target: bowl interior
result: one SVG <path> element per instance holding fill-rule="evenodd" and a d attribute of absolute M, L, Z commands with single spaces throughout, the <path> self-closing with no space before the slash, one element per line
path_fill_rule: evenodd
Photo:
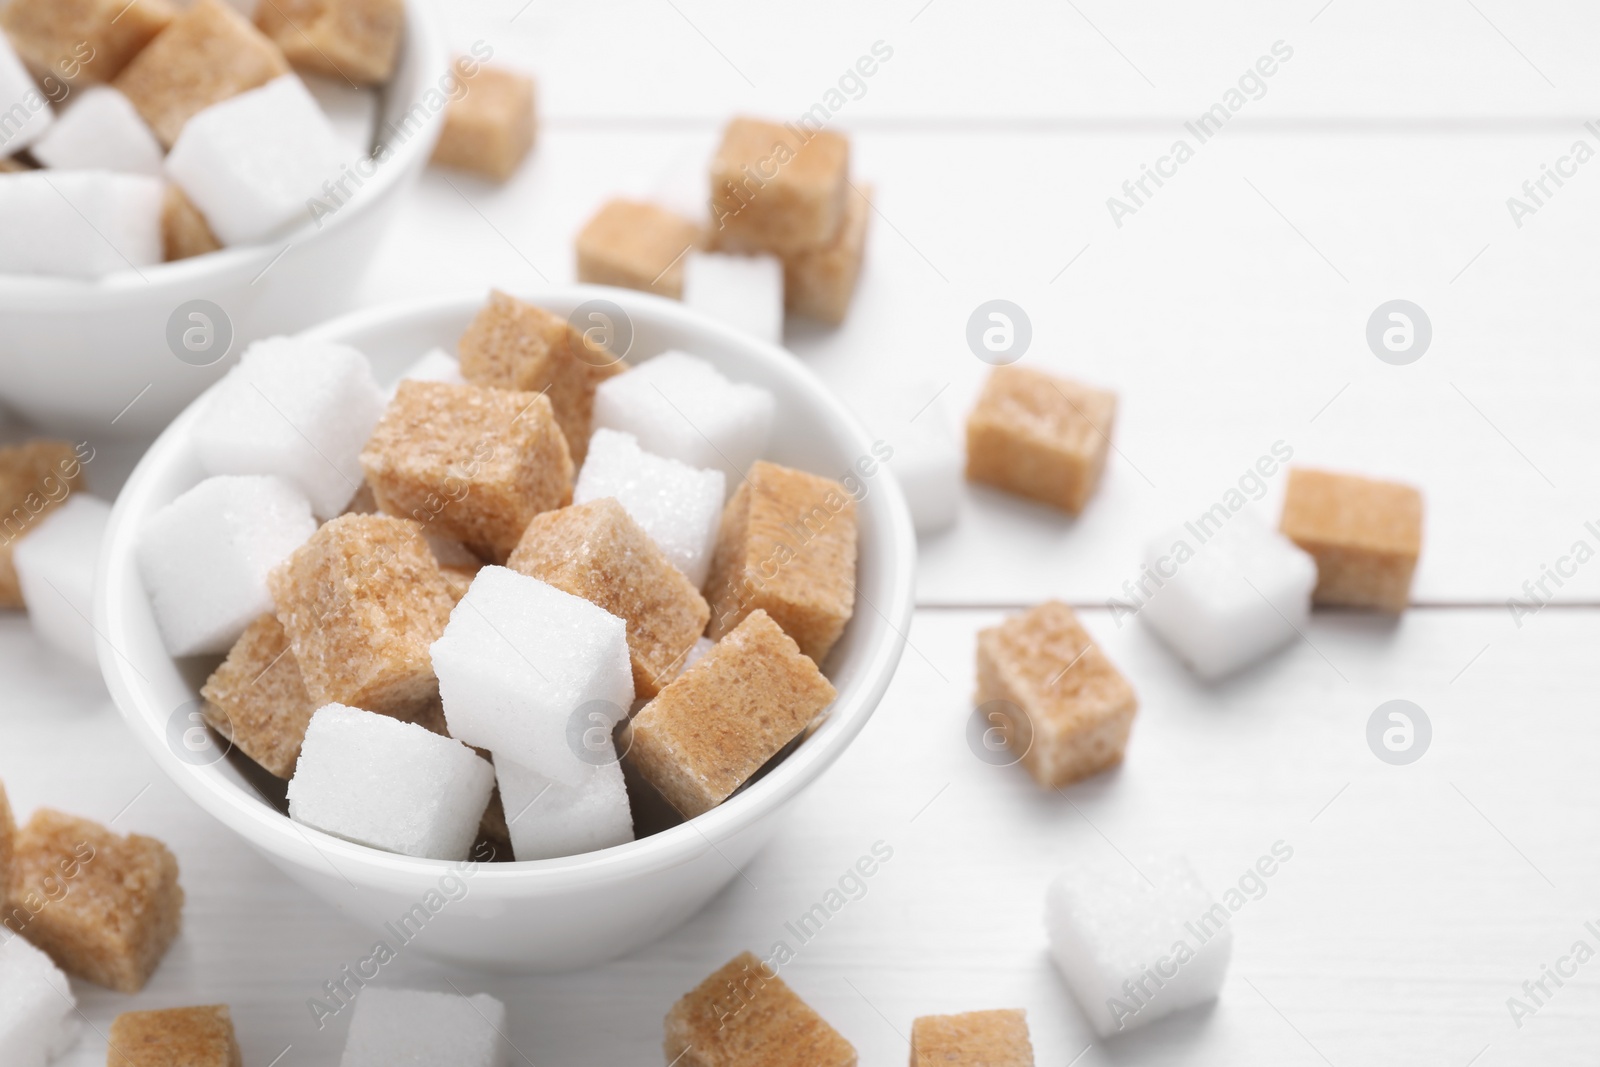
<path fill-rule="evenodd" d="M 859 533 L 858 589 L 854 616 L 823 667 L 840 694 L 826 722 L 766 775 L 706 815 L 623 846 L 563 859 L 487 865 L 478 877 L 488 882 L 535 879 L 552 886 L 607 873 L 620 875 L 684 861 L 721 837 L 736 833 L 790 799 L 839 755 L 863 725 L 885 690 L 903 647 L 912 607 L 915 541 L 900 488 L 872 453 L 872 439 L 822 385 L 790 355 L 654 296 L 595 287 L 571 287 L 526 295 L 533 303 L 562 314 L 601 300 L 613 326 L 633 333 L 624 357 L 631 363 L 678 348 L 712 361 L 728 378 L 766 387 L 778 400 L 768 459 L 838 479 L 857 496 Z M 293 823 L 268 803 L 235 764 L 209 748 L 194 748 L 199 686 L 217 661 L 212 656 L 180 661 L 166 654 L 133 559 L 138 533 L 150 515 L 205 477 L 190 444 L 190 429 L 207 397 L 203 395 L 161 435 L 135 470 L 114 509 L 97 573 L 96 616 L 102 670 L 118 707 L 160 764 L 192 798 L 259 847 L 297 863 L 337 864 L 340 874 L 401 890 L 437 875 L 444 862 L 403 857 L 356 845 Z M 392 382 L 431 346 L 454 352 L 456 341 L 485 298 L 481 294 L 360 312 L 308 332 L 308 336 L 349 343 L 367 354 L 382 385 Z"/>

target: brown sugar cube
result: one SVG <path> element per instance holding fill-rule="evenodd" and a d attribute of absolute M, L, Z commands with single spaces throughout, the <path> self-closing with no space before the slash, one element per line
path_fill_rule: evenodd
<path fill-rule="evenodd" d="M 687 252 L 702 246 L 704 238 L 700 225 L 656 205 L 614 198 L 606 203 L 582 228 L 576 239 L 577 274 L 580 282 L 611 285 L 657 293 L 674 299 L 682 299 L 683 261 Z"/>
<path fill-rule="evenodd" d="M 404 0 L 262 0 L 256 8 L 255 21 L 264 34 L 276 43 L 290 63 L 301 69 L 330 76 L 357 85 L 376 85 L 387 81 L 392 74 L 405 26 Z"/>
<path fill-rule="evenodd" d="M 1007 742 L 1029 773 L 1045 787 L 1060 787 L 1113 766 L 1121 761 L 1138 703 L 1134 691 L 1082 627 L 1071 608 L 1058 602 L 1049 602 L 978 633 L 976 704 L 990 723 L 1001 728 Z"/>
<path fill-rule="evenodd" d="M 37 439 L 15 446 L 0 448 L 0 608 L 21 608 L 25 606 L 13 562 L 13 551 L 17 541 L 31 531 L 43 516 L 64 501 L 70 493 L 83 487 L 82 464 L 73 445 L 66 442 Z"/>
<path fill-rule="evenodd" d="M 1110 447 L 1117 407 L 1115 394 L 1024 367 L 1002 366 L 993 370 L 967 423 L 967 478 L 1049 504 L 1075 515 L 1080 513 L 1097 487 Z"/>
<path fill-rule="evenodd" d="M 0 912 L 4 912 L 5 888 L 8 883 L 10 870 L 14 854 L 17 828 L 4 785 L 0 782 Z"/>
<path fill-rule="evenodd" d="M 458 540 L 478 555 L 501 562 L 514 549 L 529 521 L 538 513 L 567 505 L 571 500 L 574 465 L 547 396 L 429 381 L 403 381 L 359 456 L 378 506 L 386 513 L 415 520 L 431 535 Z"/>
<path fill-rule="evenodd" d="M 312 701 L 285 631 L 275 615 L 265 613 L 248 627 L 200 691 L 206 703 L 201 711 L 207 723 L 275 777 L 286 779 L 292 777 L 309 720 L 320 705 Z"/>
<path fill-rule="evenodd" d="M 595 390 L 601 382 L 626 370 L 619 359 L 585 337 L 565 319 L 496 290 L 457 343 L 461 369 L 468 382 L 485 387 L 546 394 L 551 403 L 575 465 L 582 466 L 591 434 Z"/>
<path fill-rule="evenodd" d="M 290 71 L 288 63 L 279 48 L 223 0 L 199 0 L 180 14 L 125 67 L 115 80 L 115 86 L 127 96 L 164 146 L 170 148 L 189 119 L 204 108 L 263 84 Z"/>
<path fill-rule="evenodd" d="M 1405 611 L 1422 541 L 1423 505 L 1421 494 L 1410 486 L 1343 474 L 1298 468 L 1290 470 L 1280 524 L 1282 533 L 1315 558 L 1318 574 L 1313 603 L 1371 608 L 1393 613 Z"/>
<path fill-rule="evenodd" d="M 167 0 L 13 0 L 0 7 L 0 24 L 20 57 L 49 90 L 52 79 L 75 85 L 110 81 L 122 71 L 129 61 L 170 23 L 178 12 Z"/>
<path fill-rule="evenodd" d="M 718 242 L 743 251 L 786 253 L 829 245 L 838 233 L 846 213 L 850 142 L 839 134 L 741 117 L 731 120 L 711 164 L 711 213 Z"/>
<path fill-rule="evenodd" d="M 621 748 L 641 775 L 687 819 L 719 805 L 807 726 L 836 696 L 835 688 L 764 611 L 756 610 L 687 670 L 668 685 L 627 724 Z"/>
<path fill-rule="evenodd" d="M 870 186 L 860 190 L 851 189 L 847 195 L 844 221 L 834 239 L 824 246 L 792 253 L 784 258 L 784 285 L 786 306 L 790 312 L 811 317 L 831 325 L 840 324 L 848 312 L 861 269 L 871 208 L 872 190 Z"/>
<path fill-rule="evenodd" d="M 752 610 L 763 609 L 797 642 L 801 650 L 820 665 L 852 616 L 856 580 L 857 524 L 855 501 L 837 481 L 762 461 L 755 463 L 724 509 L 707 585 L 713 614 L 708 635 L 715 641 L 736 627 Z"/>
<path fill-rule="evenodd" d="M 202 214 L 177 185 L 168 184 L 163 198 L 161 224 L 164 258 L 168 262 L 179 260 L 220 250 L 222 246 Z"/>
<path fill-rule="evenodd" d="M 17 159 L 8 157 L 0 160 L 0 174 L 13 173 L 22 173 L 32 169 L 25 163 Z"/>
<path fill-rule="evenodd" d="M 647 533 L 614 498 L 607 497 L 535 516 L 506 566 L 593 603 L 625 621 L 636 697 L 653 698 L 677 672 L 709 621 L 710 608 L 688 579 L 671 563 Z"/>
<path fill-rule="evenodd" d="M 1034 1067 L 1034 1057 L 1024 1012 L 1020 1010 L 992 1010 L 940 1016 L 924 1016 L 913 1020 L 910 1067 Z"/>
<path fill-rule="evenodd" d="M 184 897 L 174 856 L 160 841 L 140 835 L 119 836 L 97 823 L 41 808 L 17 835 L 15 856 L 7 887 L 6 926 L 27 938 L 70 974 L 122 992 L 132 993 L 141 990 L 179 931 Z"/>
<path fill-rule="evenodd" d="M 444 123 L 432 157 L 432 163 L 473 172 L 502 183 L 511 177 L 535 143 L 537 128 L 535 82 L 528 76 L 502 68 L 483 66 L 464 59 L 456 61 L 455 69 L 466 91 L 452 99 L 447 108 Z"/>
<path fill-rule="evenodd" d="M 675 1004 L 665 1019 L 664 1050 L 667 1062 L 682 1067 L 855 1067 L 858 1061 L 855 1049 L 786 985 L 774 970 L 746 951 L 715 972 Z"/>
<path fill-rule="evenodd" d="M 123 1012 L 114 1019 L 108 1035 L 107 1067 L 243 1067 L 242 1054 L 236 1040 L 231 1014 L 227 1004 L 159 1010 Z"/>
<path fill-rule="evenodd" d="M 306 687 L 316 707 L 335 702 L 408 720 L 416 717 L 439 693 L 428 647 L 442 634 L 455 602 L 417 523 L 382 515 L 344 515 L 327 522 L 269 576 L 269 587 Z"/>

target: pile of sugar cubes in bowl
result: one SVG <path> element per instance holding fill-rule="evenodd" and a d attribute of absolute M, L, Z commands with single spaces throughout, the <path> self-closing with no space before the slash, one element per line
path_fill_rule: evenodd
<path fill-rule="evenodd" d="M 533 860 L 587 853 L 632 841 L 641 804 L 688 819 L 714 808 L 797 745 L 826 715 L 836 691 L 820 668 L 853 614 L 857 548 L 855 500 L 839 481 L 762 460 L 776 411 L 768 390 L 730 380 L 693 353 L 665 352 L 629 368 L 559 316 L 496 291 L 459 338 L 458 358 L 430 352 L 386 396 L 361 351 L 329 342 L 276 337 L 255 343 L 206 398 L 192 425 L 191 451 L 206 477 L 149 518 L 138 534 L 137 565 L 168 652 L 200 661 L 205 721 L 266 774 L 286 781 L 287 815 L 299 823 L 379 850 L 443 860 L 461 860 L 486 840 L 500 859 Z M 789 528 L 804 515 L 804 539 Z"/>

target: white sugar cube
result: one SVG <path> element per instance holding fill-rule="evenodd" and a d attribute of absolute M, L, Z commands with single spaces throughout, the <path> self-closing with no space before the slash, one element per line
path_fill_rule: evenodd
<path fill-rule="evenodd" d="M 487 994 L 442 993 L 367 987 L 358 995 L 340 1067 L 491 1067 L 505 1067 L 507 1042 L 501 1035 L 506 1031 L 506 1010 L 502 1002 Z"/>
<path fill-rule="evenodd" d="M 585 771 L 578 785 L 565 785 L 497 755 L 495 767 L 515 859 L 521 861 L 579 855 L 635 840 L 631 812 L 622 769 L 613 752 L 597 752 L 594 757 L 601 761 Z"/>
<path fill-rule="evenodd" d="M 409 380 L 439 382 L 451 384 L 468 384 L 461 371 L 458 358 L 439 348 L 435 348 L 430 350 L 404 371 L 397 382 L 386 393 L 391 401 L 398 388 L 399 381 Z"/>
<path fill-rule="evenodd" d="M 27 148 L 46 132 L 53 122 L 54 114 L 49 101 L 40 90 L 11 45 L 6 33 L 0 32 L 0 157 L 9 157 Z"/>
<path fill-rule="evenodd" d="M 77 1041 L 79 1030 L 75 999 L 66 976 L 46 954 L 21 937 L 7 930 L 0 932 L 0 1062 L 9 1067 L 43 1067 L 62 1054 Z"/>
<path fill-rule="evenodd" d="M 287 788 L 290 818 L 306 825 L 355 842 L 406 855 L 447 860 L 467 858 L 494 785 L 494 768 L 465 745 L 415 724 L 338 704 L 328 704 L 312 715 L 295 769 Z"/>
<path fill-rule="evenodd" d="M 0 174 L 0 274 L 28 274 L 88 278 L 155 265 L 162 262 L 161 208 L 164 189 L 161 179 L 145 175 L 122 174 L 101 170 L 77 171 L 34 171 Z"/>
<path fill-rule="evenodd" d="M 630 432 L 647 452 L 677 460 L 697 469 L 721 469 L 731 482 L 737 482 L 766 449 L 774 415 L 774 401 L 771 392 L 753 385 L 729 382 L 708 361 L 680 352 L 670 350 L 602 383 L 595 393 L 594 426 Z"/>
<path fill-rule="evenodd" d="M 377 90 L 368 87 L 354 86 L 344 79 L 301 72 L 300 78 L 327 118 L 341 146 L 344 160 L 351 163 L 371 157 L 376 132 L 379 108 L 379 96 Z"/>
<path fill-rule="evenodd" d="M 233 370 L 216 387 L 194 429 L 194 445 L 201 464 L 212 474 L 276 474 L 291 480 L 306 493 L 316 514 L 325 519 L 339 515 L 364 481 L 358 456 L 382 413 L 385 401 L 365 357 L 358 350 L 342 344 L 277 337 L 253 343 Z"/>
<path fill-rule="evenodd" d="M 444 633 L 430 648 L 450 735 L 572 787 L 583 783 L 592 765 L 579 757 L 590 714 L 597 710 L 615 720 L 625 715 L 635 696 L 624 621 L 583 599 L 503 567 L 487 566 L 478 572 L 463 599 L 454 609 Z"/>
<path fill-rule="evenodd" d="M 187 121 L 164 164 L 168 177 L 183 189 L 225 246 L 257 241 L 295 224 L 320 219 L 309 206 L 313 199 L 333 210 L 347 197 L 335 202 L 323 186 L 340 178 L 345 153 L 328 118 L 297 76 L 289 74 L 205 108 Z"/>
<path fill-rule="evenodd" d="M 47 167 L 61 170 L 98 169 L 158 176 L 162 173 L 163 151 L 160 143 L 126 96 L 110 86 L 94 85 L 78 90 L 56 122 L 33 146 L 33 155 Z"/>
<path fill-rule="evenodd" d="M 1255 661 L 1295 639 L 1307 624 L 1317 573 L 1315 560 L 1286 537 L 1247 514 L 1238 514 L 1218 528 L 1191 523 L 1173 529 L 1150 543 L 1139 580 L 1124 591 L 1146 597 L 1139 615 L 1201 678 L 1216 679 Z"/>
<path fill-rule="evenodd" d="M 580 504 L 606 497 L 615 498 L 634 521 L 638 523 L 697 589 L 704 584 L 717 537 L 727 481 L 722 470 L 697 470 L 682 463 L 645 452 L 631 434 L 600 428 L 591 437 L 588 452 L 574 487 L 573 504 Z"/>
<path fill-rule="evenodd" d="M 110 514 L 110 504 L 85 493 L 73 492 L 61 506 L 48 513 L 14 548 L 13 560 L 30 622 L 40 639 L 91 668 L 98 664 L 93 624 L 93 581 L 100 547 Z"/>
<path fill-rule="evenodd" d="M 175 656 L 226 652 L 253 620 L 274 608 L 266 576 L 312 535 L 317 525 L 305 495 L 284 479 L 268 476 L 218 476 L 203 481 L 154 514 L 139 533 L 137 563 L 168 651 Z"/>
<path fill-rule="evenodd" d="M 1047 894 L 1046 919 L 1052 954 L 1083 1012 L 1101 1038 L 1143 1026 L 1163 1016 L 1213 999 L 1221 988 L 1231 953 L 1231 912 L 1213 899 L 1185 858 L 1140 859 L 1137 870 L 1122 860 L 1072 869 L 1052 883 Z"/>
<path fill-rule="evenodd" d="M 906 382 L 874 381 L 850 391 L 850 405 L 874 435 L 892 450 L 887 463 L 902 489 L 917 532 L 924 535 L 948 528 L 957 518 L 964 475 L 964 447 L 945 403 L 945 387 L 922 378 Z"/>
<path fill-rule="evenodd" d="M 783 263 L 773 255 L 736 255 L 690 251 L 684 259 L 683 301 L 686 305 L 765 341 L 781 344 L 784 319 Z"/>

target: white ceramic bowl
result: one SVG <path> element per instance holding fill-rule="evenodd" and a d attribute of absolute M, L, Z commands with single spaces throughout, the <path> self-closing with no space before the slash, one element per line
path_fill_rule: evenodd
<path fill-rule="evenodd" d="M 444 117 L 423 107 L 410 135 L 392 138 L 393 150 L 347 207 L 272 241 L 89 280 L 0 275 L 0 401 L 43 428 L 101 439 L 107 434 L 151 437 L 224 372 L 251 339 L 303 329 L 343 309 L 383 237 L 402 197 L 428 163 Z M 386 125 L 409 110 L 448 73 L 449 52 L 436 15 L 427 0 L 407 0 L 407 32 L 396 72 L 384 92 L 379 122 Z M 177 358 L 167 340 L 169 321 L 182 305 L 197 299 L 213 302 L 230 318 L 234 339 L 229 356 L 205 367 Z"/>
<path fill-rule="evenodd" d="M 786 807 L 851 743 L 883 696 L 901 654 L 913 607 L 915 540 L 904 498 L 887 469 L 877 467 L 859 503 L 859 590 L 854 616 L 824 666 L 839 693 L 827 722 L 764 777 L 705 815 L 632 843 L 577 857 L 533 862 L 480 864 L 468 875 L 447 863 L 391 854 L 350 843 L 292 822 L 263 800 L 228 759 L 197 766 L 181 739 L 210 661 L 178 661 L 166 654 L 135 565 L 136 538 L 150 515 L 203 477 L 189 439 L 204 397 L 171 424 L 144 456 L 115 505 L 99 564 L 95 602 L 100 664 L 117 706 L 159 764 L 189 796 L 300 883 L 394 943 L 384 924 L 397 922 L 453 874 L 465 886 L 430 917 L 415 946 L 428 954 L 511 970 L 559 970 L 592 965 L 636 949 L 674 928 L 709 901 L 777 830 Z M 871 453 L 872 440 L 836 399 L 788 353 L 657 297 L 624 290 L 572 286 L 528 295 L 532 302 L 566 315 L 590 298 L 612 299 L 632 320 L 631 362 L 677 347 L 707 358 L 731 379 L 765 386 L 779 399 L 769 459 L 838 478 Z M 355 313 L 312 331 L 310 336 L 350 343 L 369 355 L 381 381 L 391 381 L 430 346 L 451 349 L 485 297 L 477 295 Z"/>

